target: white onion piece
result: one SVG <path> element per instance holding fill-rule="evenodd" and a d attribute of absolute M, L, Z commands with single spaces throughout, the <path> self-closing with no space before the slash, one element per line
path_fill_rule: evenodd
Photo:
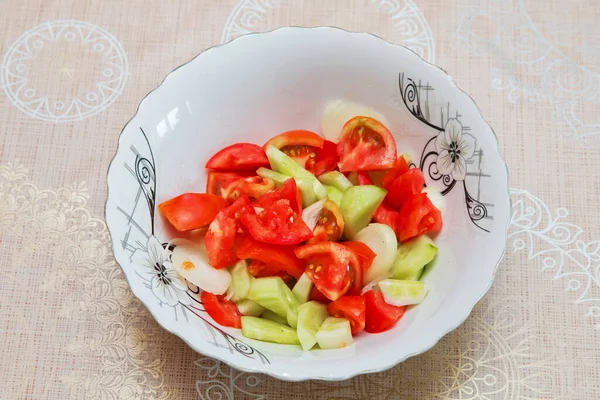
<path fill-rule="evenodd" d="M 388 279 L 391 275 L 389 272 L 381 277 L 373 280 L 364 286 L 361 291 L 361 295 L 363 295 L 367 292 L 373 289 L 381 280 Z"/>
<path fill-rule="evenodd" d="M 227 269 L 223 269 L 217 270 L 209 265 L 206 250 L 204 243 L 195 243 L 186 241 L 181 244 L 177 244 L 171 255 L 171 259 L 174 269 L 184 278 L 201 289 L 214 294 L 220 295 L 225 293 L 231 282 L 231 275 Z"/>
<path fill-rule="evenodd" d="M 321 132 L 326 139 L 336 142 L 339 138 L 342 128 L 347 121 L 357 116 L 366 116 L 376 119 L 387 127 L 387 122 L 384 116 L 372 108 L 370 107 L 348 101 L 340 100 L 336 100 L 327 104 L 323 113 L 321 123 Z"/>
<path fill-rule="evenodd" d="M 439 189 L 436 188 L 431 186 L 428 186 L 422 190 L 422 193 L 426 193 L 428 198 L 436 208 L 438 208 L 442 214 L 444 212 L 445 208 L 445 200 Z"/>
<path fill-rule="evenodd" d="M 367 285 L 370 281 L 381 279 L 388 274 L 393 264 L 396 254 L 398 245 L 396 236 L 393 230 L 388 226 L 384 224 L 372 223 L 357 233 L 354 240 L 359 241 L 367 245 L 376 255 L 370 268 L 368 269 L 363 278 L 363 285 Z"/>
<path fill-rule="evenodd" d="M 326 199 L 323 199 L 316 202 L 306 208 L 302 212 L 302 218 L 311 231 L 317 226 L 318 219 L 326 201 Z"/>

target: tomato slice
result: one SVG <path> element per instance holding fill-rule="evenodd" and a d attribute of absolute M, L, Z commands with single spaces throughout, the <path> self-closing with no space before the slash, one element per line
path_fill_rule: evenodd
<path fill-rule="evenodd" d="M 235 253 L 245 235 L 242 224 L 239 221 L 240 216 L 245 212 L 246 208 L 251 209 L 251 202 L 248 196 L 243 196 L 236 201 L 230 206 L 219 212 L 209 227 L 205 237 L 205 242 L 209 263 L 213 267 L 219 269 L 227 267 L 240 260 Z"/>
<path fill-rule="evenodd" d="M 255 144 L 249 143 L 238 143 L 224 148 L 212 156 L 206 163 L 205 168 L 216 171 L 254 171 L 261 167 L 269 167 L 269 162 L 267 157 L 262 148 Z"/>
<path fill-rule="evenodd" d="M 158 205 L 159 210 L 178 231 L 187 231 L 197 229 L 210 224 L 219 212 L 227 206 L 227 201 L 216 195 L 204 193 L 185 193 L 164 202 Z"/>
<path fill-rule="evenodd" d="M 387 225 L 395 231 L 397 237 L 399 237 L 402 228 L 400 220 L 400 213 L 392 208 L 384 202 L 377 209 L 373 217 L 376 223 L 381 223 Z"/>
<path fill-rule="evenodd" d="M 324 294 L 319 291 L 317 287 L 313 285 L 313 286 L 309 295 L 309 300 L 313 301 L 317 301 L 326 304 L 331 303 L 331 300 L 327 298 Z"/>
<path fill-rule="evenodd" d="M 348 241 L 340 243 L 351 249 L 357 256 L 363 271 L 363 272 L 369 269 L 372 263 L 376 256 L 372 249 L 362 242 L 354 241 Z"/>
<path fill-rule="evenodd" d="M 280 268 L 265 264 L 261 261 L 254 259 L 256 260 L 252 260 L 248 266 L 248 270 L 251 275 L 256 278 L 266 277 L 277 276 L 281 277 L 284 282 L 289 282 L 295 278 Z"/>
<path fill-rule="evenodd" d="M 299 214 L 302 212 L 302 202 L 301 195 L 294 178 L 289 178 L 278 188 L 266 193 L 257 200 L 255 204 L 259 207 L 267 207 L 277 200 L 284 199 L 288 200 L 293 211 Z"/>
<path fill-rule="evenodd" d="M 352 335 L 355 335 L 361 332 L 365 328 L 366 316 L 366 305 L 364 296 L 344 296 L 327 305 L 327 310 L 332 317 L 340 317 L 348 319 L 350 323 Z"/>
<path fill-rule="evenodd" d="M 304 273 L 304 265 L 296 256 L 294 252 L 295 246 L 289 246 L 273 245 L 257 241 L 250 237 L 246 237 L 237 250 L 237 256 L 241 259 L 248 259 L 257 260 L 271 267 L 287 273 L 297 279 Z"/>
<path fill-rule="evenodd" d="M 344 220 L 341 211 L 336 203 L 330 200 L 326 200 L 318 216 L 317 223 L 313 230 L 314 236 L 309 241 L 308 243 L 328 241 L 337 241 L 340 239 L 344 229 Z"/>
<path fill-rule="evenodd" d="M 409 170 L 409 166 L 404 157 L 400 155 L 397 159 L 395 164 L 393 168 L 386 173 L 382 178 L 381 182 L 383 188 L 387 189 L 390 183 L 394 181 L 398 177 L 405 173 Z"/>
<path fill-rule="evenodd" d="M 333 142 L 325 140 L 321 149 L 316 149 L 316 157 L 307 161 L 305 168 L 316 176 L 320 175 L 327 172 L 336 170 L 338 161 L 337 150 L 337 145 Z"/>
<path fill-rule="evenodd" d="M 358 268 L 360 268 L 358 259 L 353 252 L 341 244 L 334 242 L 318 242 L 299 247 L 294 251 L 297 257 L 304 260 L 307 264 L 306 273 L 318 290 L 331 300 L 335 301 L 346 293 L 352 284 L 353 272 Z"/>
<path fill-rule="evenodd" d="M 425 180 L 422 171 L 417 168 L 413 168 L 399 176 L 387 186 L 388 192 L 386 196 L 386 202 L 396 209 L 399 209 L 407 199 L 421 192 L 425 185 Z"/>
<path fill-rule="evenodd" d="M 399 307 L 391 305 L 385 302 L 384 298 L 381 292 L 371 290 L 365 293 L 366 316 L 365 327 L 365 331 L 372 333 L 378 333 L 386 331 L 395 325 L 395 324 L 405 312 L 406 306 Z"/>
<path fill-rule="evenodd" d="M 235 304 L 221 295 L 215 295 L 209 292 L 203 291 L 200 296 L 200 299 L 205 310 L 212 319 L 219 324 L 224 326 L 236 328 L 241 328 L 241 316 Z"/>
<path fill-rule="evenodd" d="M 370 176 L 369 177 L 369 173 L 365 171 L 358 171 L 357 174 L 358 185 L 372 185 L 373 183 Z"/>
<path fill-rule="evenodd" d="M 339 158 L 338 164 L 340 171 L 344 172 L 351 171 L 364 171 L 389 169 L 394 167 L 397 157 L 396 144 L 394 138 L 388 129 L 378 121 L 370 117 L 358 116 L 346 122 L 342 129 L 341 135 L 337 147 L 337 151 Z"/>
<path fill-rule="evenodd" d="M 439 232 L 442 227 L 442 220 L 441 213 L 432 203 L 425 193 L 421 193 L 411 197 L 404 202 L 399 212 L 397 221 L 399 227 L 397 235 L 399 240 L 403 242 L 425 233 L 432 232 Z"/>
<path fill-rule="evenodd" d="M 207 186 L 207 193 L 214 194 L 230 201 L 233 201 L 243 195 L 247 195 L 253 198 L 258 198 L 274 188 L 274 182 L 270 179 L 264 179 L 257 175 L 246 173 L 220 172 L 211 171 L 208 175 Z"/>
<path fill-rule="evenodd" d="M 309 161 L 313 164 L 317 154 L 317 150 L 323 148 L 324 139 L 319 135 L 311 131 L 305 130 L 291 130 L 278 135 L 269 140 L 263 147 L 265 151 L 270 146 L 274 146 L 292 158 L 304 168 Z"/>
<path fill-rule="evenodd" d="M 260 208 L 253 208 L 241 216 L 241 221 L 246 227 L 251 236 L 256 240 L 261 242 L 280 245 L 288 245 L 297 244 L 313 237 L 313 233 L 299 215 L 291 208 L 290 201 L 286 199 L 281 199 L 275 201 L 264 209 Z"/>

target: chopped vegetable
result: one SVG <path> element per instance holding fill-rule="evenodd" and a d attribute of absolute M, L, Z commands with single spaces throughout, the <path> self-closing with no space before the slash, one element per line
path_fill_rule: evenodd
<path fill-rule="evenodd" d="M 387 303 L 396 306 L 402 306 L 419 304 L 423 301 L 427 293 L 427 290 L 423 282 L 417 281 L 386 279 L 377 283 Z"/>
<path fill-rule="evenodd" d="M 320 348 L 323 349 L 334 349 L 343 348 L 355 342 L 352 336 L 350 324 L 348 320 L 344 318 L 327 317 L 315 335 Z"/>
<path fill-rule="evenodd" d="M 310 301 L 298 307 L 298 312 L 297 334 L 304 351 L 308 351 L 317 343 L 317 339 L 316 335 L 319 329 L 325 320 L 329 316 L 326 306 L 316 301 Z"/>
<path fill-rule="evenodd" d="M 397 158 L 396 143 L 390 131 L 382 124 L 378 121 L 369 117 L 357 116 L 346 122 L 342 129 L 340 140 L 338 144 L 339 167 L 341 172 L 354 171 L 367 171 L 388 169 L 394 167 Z"/>
<path fill-rule="evenodd" d="M 386 191 L 374 185 L 367 185 L 363 186 L 354 186 L 347 189 L 343 194 L 340 210 L 341 210 L 345 224 L 344 233 L 347 238 L 352 240 L 359 231 L 367 226 L 370 222 L 377 209 L 382 202 L 386 194 Z"/>
<path fill-rule="evenodd" d="M 205 310 L 211 318 L 221 325 L 236 328 L 241 328 L 240 314 L 235 304 L 224 297 L 212 294 L 205 291 L 201 293 L 200 299 Z"/>
<path fill-rule="evenodd" d="M 391 271 L 391 277 L 395 279 L 410 280 L 417 280 L 420 278 L 423 268 L 435 258 L 438 249 L 431 238 L 426 235 L 423 235 L 401 244 L 398 249 Z"/>
<path fill-rule="evenodd" d="M 376 255 L 369 269 L 363 274 L 363 285 L 375 280 L 384 278 L 388 276 L 395 259 L 397 250 L 397 241 L 395 233 L 388 225 L 376 223 L 372 223 L 363 229 L 356 235 L 355 240 L 366 244 Z"/>
<path fill-rule="evenodd" d="M 386 331 L 395 325 L 397 321 L 401 318 L 405 311 L 406 307 L 399 307 L 388 304 L 385 300 L 382 293 L 371 290 L 365 293 L 366 314 L 365 331 L 372 333 L 378 333 Z"/>
<path fill-rule="evenodd" d="M 254 171 L 260 167 L 268 167 L 269 163 L 264 151 L 257 145 L 249 143 L 237 143 L 221 150 L 208 160 L 205 166 L 208 170 L 223 171 Z"/>
<path fill-rule="evenodd" d="M 241 316 L 241 323 L 242 335 L 248 338 L 282 344 L 300 344 L 296 331 L 296 330 L 288 326 L 272 321 L 260 318 L 249 316 Z"/>
<path fill-rule="evenodd" d="M 159 210 L 178 231 L 187 231 L 197 229 L 210 224 L 221 210 L 227 207 L 227 201 L 220 197 L 212 194 L 204 193 L 185 193 L 162 203 L 157 206 Z"/>
<path fill-rule="evenodd" d="M 328 305 L 327 310 L 332 317 L 344 317 L 350 322 L 352 335 L 355 335 L 364 330 L 365 324 L 366 313 L 365 298 L 362 296 L 344 296 Z"/>

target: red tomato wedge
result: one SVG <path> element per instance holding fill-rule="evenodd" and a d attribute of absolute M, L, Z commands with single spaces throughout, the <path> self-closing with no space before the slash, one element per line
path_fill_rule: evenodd
<path fill-rule="evenodd" d="M 385 302 L 384 298 L 381 292 L 371 290 L 365 293 L 366 316 L 365 327 L 365 331 L 372 333 L 378 333 L 386 331 L 395 325 L 395 324 L 405 312 L 406 306 L 399 307 L 391 305 Z"/>
<path fill-rule="evenodd" d="M 383 188 L 387 189 L 390 183 L 394 181 L 398 177 L 405 173 L 409 170 L 409 166 L 404 157 L 400 155 L 397 159 L 394 167 L 390 170 L 382 177 L 381 181 Z"/>
<path fill-rule="evenodd" d="M 306 163 L 305 168 L 316 176 L 320 175 L 327 172 L 336 170 L 338 161 L 337 150 L 337 145 L 333 142 L 325 140 L 321 149 L 316 149 L 316 155 L 314 159 L 311 159 Z"/>
<path fill-rule="evenodd" d="M 319 135 L 311 131 L 305 130 L 291 130 L 278 135 L 269 140 L 263 147 L 265 151 L 270 146 L 274 146 L 292 158 L 303 167 L 305 167 L 309 161 L 313 164 L 317 154 L 317 150 L 323 148 L 324 139 Z"/>
<path fill-rule="evenodd" d="M 330 200 L 326 200 L 319 214 L 315 228 L 313 230 L 314 236 L 309 241 L 308 243 L 328 241 L 337 241 L 340 239 L 344 229 L 344 220 L 341 211 L 336 203 Z"/>
<path fill-rule="evenodd" d="M 309 300 L 313 301 L 317 301 L 322 303 L 327 304 L 331 302 L 331 300 L 327 298 L 324 294 L 319 291 L 316 286 L 313 285 L 309 296 Z"/>
<path fill-rule="evenodd" d="M 327 305 L 327 310 L 330 315 L 334 317 L 340 317 L 348 319 L 350 323 L 352 335 L 355 335 L 364 330 L 366 319 L 366 309 L 365 298 L 362 296 L 344 296 Z"/>
<path fill-rule="evenodd" d="M 248 259 L 257 260 L 271 267 L 287 273 L 297 279 L 304 273 L 304 265 L 296 256 L 294 252 L 295 246 L 285 246 L 273 245 L 256 241 L 250 237 L 246 237 L 237 250 L 237 256 L 241 259 Z"/>
<path fill-rule="evenodd" d="M 340 138 L 337 147 L 337 151 L 339 158 L 338 164 L 340 171 L 344 172 L 353 171 L 366 171 L 390 169 L 394 167 L 397 157 L 396 143 L 390 131 L 382 124 L 378 121 L 369 117 L 358 116 L 351 119 L 343 126 Z"/>
<path fill-rule="evenodd" d="M 245 173 L 219 172 L 210 171 L 208 175 L 207 186 L 207 192 L 221 197 L 230 201 L 232 201 L 244 195 L 247 195 L 253 198 L 258 198 L 274 188 L 274 182 L 270 179 L 264 179 L 257 175 Z"/>
<path fill-rule="evenodd" d="M 372 263 L 376 256 L 376 253 L 372 252 L 374 251 L 364 243 L 356 241 L 348 241 L 340 243 L 351 249 L 357 256 L 361 266 L 363 272 L 369 269 Z"/>
<path fill-rule="evenodd" d="M 255 144 L 247 143 L 238 143 L 224 148 L 212 156 L 205 165 L 205 168 L 216 171 L 254 171 L 261 167 L 269 167 L 269 162 L 265 153 L 262 148 Z"/>
<path fill-rule="evenodd" d="M 354 252 L 339 243 L 333 242 L 317 242 L 299 247 L 294 251 L 297 257 L 304 260 L 307 264 L 306 273 L 309 278 L 321 293 L 331 300 L 335 301 L 346 293 L 352 284 L 353 274 L 355 270 L 360 268 L 358 260 Z"/>
<path fill-rule="evenodd" d="M 238 310 L 236 305 L 232 302 L 228 300 L 223 296 L 219 295 L 215 295 L 205 291 L 200 294 L 200 299 L 205 310 L 214 321 L 221 325 L 241 329 L 241 315 Z"/>
<path fill-rule="evenodd" d="M 246 226 L 247 230 L 255 240 L 266 243 L 280 245 L 288 245 L 297 244 L 313 237 L 313 233 L 299 215 L 291 208 L 290 201 L 286 199 L 278 199 L 265 208 L 253 208 L 241 216 L 242 223 Z"/>
<path fill-rule="evenodd" d="M 399 241 L 403 242 L 425 233 L 432 232 L 439 232 L 442 227 L 442 221 L 441 212 L 434 206 L 425 193 L 421 193 L 411 197 L 404 202 L 399 212 L 398 219 L 399 230 L 398 235 Z"/>
<path fill-rule="evenodd" d="M 370 176 L 368 172 L 364 171 L 358 171 L 357 174 L 358 185 L 372 185 L 373 183 Z"/>
<path fill-rule="evenodd" d="M 205 237 L 205 242 L 209 263 L 213 267 L 218 269 L 225 268 L 233 264 L 239 260 L 236 254 L 236 251 L 244 237 L 243 225 L 239 221 L 239 217 L 246 212 L 246 208 L 251 209 L 251 202 L 248 196 L 243 196 L 236 201 L 229 207 L 219 212 L 209 227 Z"/>
<path fill-rule="evenodd" d="M 393 209 L 388 205 L 384 202 L 377 209 L 373 217 L 375 222 L 387 225 L 395 231 L 397 237 L 399 236 L 401 227 L 399 219 L 399 212 Z"/>
<path fill-rule="evenodd" d="M 215 218 L 218 213 L 227 206 L 227 201 L 220 197 L 212 194 L 200 193 L 185 193 L 162 203 L 157 206 L 159 210 L 178 231 L 187 231 L 197 229 L 210 224 Z"/>
<path fill-rule="evenodd" d="M 278 188 L 266 193 L 257 200 L 255 204 L 258 207 L 267 207 L 277 200 L 286 199 L 290 201 L 290 205 L 293 211 L 299 214 L 302 212 L 302 202 L 300 192 L 296 184 L 296 180 L 292 178 L 287 180 Z"/>
<path fill-rule="evenodd" d="M 389 183 L 386 189 L 388 192 L 385 199 L 388 204 L 397 209 L 399 209 L 405 201 L 411 197 L 420 193 L 425 185 L 425 180 L 422 171 L 416 168 L 412 168 L 403 174 L 399 176 L 393 181 Z"/>
<path fill-rule="evenodd" d="M 278 267 L 274 267 L 266 264 L 261 261 L 257 260 L 253 260 L 248 266 L 248 270 L 251 275 L 256 278 L 275 276 L 280 276 L 285 283 L 290 282 L 294 277 L 289 274 Z"/>

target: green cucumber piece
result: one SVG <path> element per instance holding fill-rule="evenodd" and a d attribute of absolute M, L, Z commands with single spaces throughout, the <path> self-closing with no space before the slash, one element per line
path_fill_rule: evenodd
<path fill-rule="evenodd" d="M 327 317 L 324 321 L 316 334 L 316 338 L 320 348 L 323 349 L 336 349 L 346 347 L 354 342 L 351 332 L 350 322 L 345 318 Z"/>
<path fill-rule="evenodd" d="M 296 330 L 285 325 L 280 324 L 276 322 L 256 317 L 248 316 L 242 316 L 241 319 L 242 331 L 242 335 L 248 338 L 264 341 L 282 344 L 300 344 L 296 331 Z"/>
<path fill-rule="evenodd" d="M 251 276 L 248 271 L 246 262 L 245 260 L 241 260 L 234 265 L 230 270 L 231 278 L 231 282 L 227 292 L 231 296 L 230 300 L 235 303 L 247 297 L 251 287 Z"/>
<path fill-rule="evenodd" d="M 330 171 L 319 176 L 318 180 L 325 185 L 334 187 L 343 192 L 344 191 L 353 185 L 344 174 L 338 171 Z"/>
<path fill-rule="evenodd" d="M 304 351 L 310 350 L 317 342 L 316 334 L 324 321 L 329 315 L 326 306 L 316 301 L 310 301 L 298 307 L 298 315 L 297 334 Z"/>
<path fill-rule="evenodd" d="M 275 187 L 278 187 L 282 185 L 286 180 L 291 178 L 290 176 L 286 175 L 280 173 L 267 168 L 261 167 L 255 172 L 262 178 L 265 179 L 270 179 L 274 181 Z"/>
<path fill-rule="evenodd" d="M 289 325 L 296 328 L 297 318 L 297 308 L 300 303 L 296 297 L 280 277 L 268 277 L 262 278 L 254 279 L 252 283 L 248 298 L 256 302 L 267 309 L 286 319 Z"/>
<path fill-rule="evenodd" d="M 294 160 L 273 146 L 269 146 L 266 151 L 266 154 L 273 170 L 285 175 L 295 178 L 298 187 L 301 193 L 303 205 L 305 207 L 321 199 L 325 199 L 327 194 L 324 187 L 313 174 L 303 168 Z"/>
<path fill-rule="evenodd" d="M 403 280 L 389 279 L 385 279 L 378 282 L 378 285 L 383 295 L 386 302 L 395 306 L 403 306 L 419 304 L 423 301 L 427 293 L 427 290 L 424 283 L 419 281 Z"/>
<path fill-rule="evenodd" d="M 313 286 L 313 283 L 305 273 L 303 273 L 294 286 L 292 292 L 296 297 L 300 303 L 307 303 L 308 299 Z"/>
<path fill-rule="evenodd" d="M 383 200 L 387 192 L 385 190 L 373 185 L 364 185 L 360 186 L 354 186 L 347 189 L 343 194 L 340 209 L 345 222 L 344 233 L 347 239 L 352 240 L 357 233 L 369 224 L 375 212 Z"/>
<path fill-rule="evenodd" d="M 267 309 L 262 313 L 261 318 L 273 321 L 279 323 L 279 324 L 288 325 L 287 320 L 286 318 L 279 315 L 270 310 Z"/>
<path fill-rule="evenodd" d="M 236 303 L 238 310 L 242 315 L 247 316 L 253 316 L 257 317 L 261 315 L 265 310 L 261 305 L 251 300 L 247 299 L 242 299 Z"/>
<path fill-rule="evenodd" d="M 395 279 L 406 280 L 419 280 L 424 267 L 434 259 L 438 250 L 433 241 L 428 235 L 422 235 L 421 236 L 401 244 L 398 249 L 394 263 L 391 269 L 391 277 Z"/>
<path fill-rule="evenodd" d="M 341 204 L 341 201 L 343 196 L 343 192 L 337 188 L 333 186 L 324 185 L 327 193 L 327 199 L 331 200 L 332 201 L 338 205 L 338 208 Z"/>

